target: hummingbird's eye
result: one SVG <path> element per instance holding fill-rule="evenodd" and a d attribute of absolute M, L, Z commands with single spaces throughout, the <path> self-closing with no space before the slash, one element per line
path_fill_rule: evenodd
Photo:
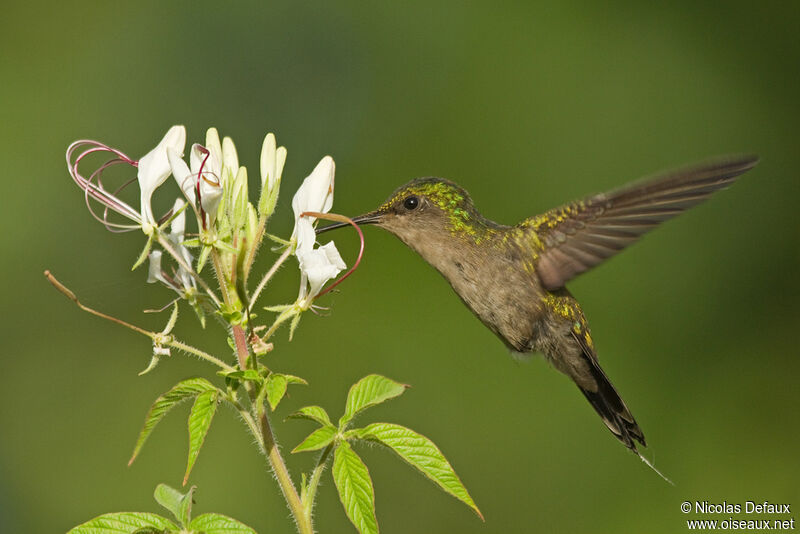
<path fill-rule="evenodd" d="M 419 198 L 413 195 L 406 198 L 403 203 L 404 207 L 408 210 L 412 210 L 416 209 L 419 205 Z"/>

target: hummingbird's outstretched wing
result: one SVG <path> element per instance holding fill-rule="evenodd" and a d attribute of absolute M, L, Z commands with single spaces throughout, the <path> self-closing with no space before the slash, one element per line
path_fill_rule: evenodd
<path fill-rule="evenodd" d="M 567 281 L 595 266 L 635 242 L 645 233 L 663 222 L 704 201 L 713 193 L 728 186 L 741 174 L 755 166 L 758 160 L 757 156 L 737 156 L 713 161 L 671 172 L 626 186 L 613 192 L 595 195 L 560 207 L 523 221 L 519 226 L 537 232 L 542 250 L 537 261 L 536 270 L 545 288 L 552 290 L 564 286 Z"/>

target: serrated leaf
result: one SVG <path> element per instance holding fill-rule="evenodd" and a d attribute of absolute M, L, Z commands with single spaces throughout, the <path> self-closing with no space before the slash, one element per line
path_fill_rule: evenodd
<path fill-rule="evenodd" d="M 297 446 L 290 452 L 294 453 L 308 451 L 313 451 L 321 449 L 325 447 L 335 439 L 338 430 L 332 426 L 322 426 L 314 431 L 308 436 Z"/>
<path fill-rule="evenodd" d="M 263 380 L 262 376 L 254 369 L 248 369 L 244 370 L 239 370 L 227 372 L 228 371 L 218 371 L 216 374 L 219 376 L 240 380 L 260 382 Z"/>
<path fill-rule="evenodd" d="M 198 395 L 192 408 L 190 413 L 188 422 L 189 436 L 189 450 L 187 467 L 183 483 L 185 485 L 202 446 L 216 410 L 217 406 L 218 392 L 216 390 L 204 392 Z"/>
<path fill-rule="evenodd" d="M 272 411 L 274 411 L 282 399 L 286 392 L 288 386 L 288 382 L 285 376 L 280 374 L 273 373 L 267 378 L 266 389 L 266 397 Z"/>
<path fill-rule="evenodd" d="M 145 423 L 140 433 L 131 458 L 128 463 L 129 466 L 135 459 L 141 450 L 144 444 L 156 425 L 166 414 L 171 409 L 182 401 L 195 396 L 206 391 L 215 391 L 216 389 L 212 384 L 205 379 L 201 378 L 192 378 L 180 382 L 167 392 L 157 398 L 146 415 Z"/>
<path fill-rule="evenodd" d="M 278 373 L 271 373 L 267 379 L 266 388 L 267 400 L 273 412 L 285 395 L 289 384 L 298 384 L 307 385 L 307 381 L 297 376 Z"/>
<path fill-rule="evenodd" d="M 319 406 L 307 406 L 288 416 L 290 418 L 313 420 L 321 425 L 332 425 L 329 417 L 325 409 Z"/>
<path fill-rule="evenodd" d="M 200 532 L 204 534 L 256 534 L 256 531 L 250 527 L 232 518 L 220 514 L 212 513 L 208 513 L 199 516 L 193 520 L 189 526 L 190 530 Z"/>
<path fill-rule="evenodd" d="M 295 375 L 283 374 L 283 375 L 286 379 L 288 383 L 289 384 L 293 384 L 308 385 L 308 382 L 304 379 Z"/>
<path fill-rule="evenodd" d="M 190 522 L 191 514 L 191 508 L 193 500 L 193 496 L 196 486 L 192 486 L 186 494 L 180 492 L 180 491 L 162 483 L 157 486 L 154 492 L 154 498 L 161 506 L 165 508 L 185 527 Z"/>
<path fill-rule="evenodd" d="M 351 434 L 360 438 L 381 444 L 391 449 L 407 462 L 436 484 L 443 490 L 472 508 L 482 520 L 483 516 L 454 470 L 438 447 L 428 438 L 412 430 L 397 424 L 385 423 L 373 423 L 361 429 L 353 430 Z"/>
<path fill-rule="evenodd" d="M 177 531 L 178 527 L 171 521 L 157 514 L 141 512 L 121 512 L 117 513 L 110 513 L 99 516 L 69 530 L 67 534 L 132 534 L 138 530 L 149 528 L 159 531 Z"/>
<path fill-rule="evenodd" d="M 336 449 L 332 471 L 335 484 L 347 516 L 361 534 L 378 533 L 378 524 L 375 516 L 374 491 L 368 469 L 359 456 L 355 453 L 347 442 L 343 440 Z"/>
<path fill-rule="evenodd" d="M 402 394 L 408 386 L 392 380 L 381 375 L 373 374 L 365 377 L 360 380 L 350 388 L 347 399 L 345 413 L 340 419 L 339 426 L 342 431 L 352 419 L 359 413 L 368 408 L 398 396 Z"/>

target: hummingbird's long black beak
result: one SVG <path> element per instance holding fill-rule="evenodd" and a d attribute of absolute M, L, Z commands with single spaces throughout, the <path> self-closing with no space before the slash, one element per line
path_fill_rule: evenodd
<path fill-rule="evenodd" d="M 358 216 L 352 219 L 353 222 L 359 225 L 372 224 L 378 223 L 382 217 L 382 213 L 377 212 L 372 212 Z M 324 232 L 351 225 L 347 222 L 341 222 L 315 229 L 317 235 L 318 235 Z"/>

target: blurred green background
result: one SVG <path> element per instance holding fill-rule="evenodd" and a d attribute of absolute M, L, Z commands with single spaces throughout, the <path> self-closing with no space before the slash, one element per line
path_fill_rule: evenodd
<path fill-rule="evenodd" d="M 141 234 L 108 234 L 84 209 L 82 195 L 66 174 L 63 153 L 72 139 L 98 138 L 137 157 L 150 150 L 171 124 L 186 124 L 190 142 L 201 142 L 209 125 L 233 137 L 254 184 L 263 134 L 272 130 L 289 153 L 274 232 L 286 236 L 291 230 L 290 195 L 322 156 L 331 153 L 337 164 L 335 211 L 353 215 L 374 207 L 397 186 L 420 175 L 446 176 L 464 185 L 486 216 L 506 223 L 662 169 L 729 152 L 758 152 L 762 163 L 731 188 L 570 285 L 589 317 L 602 363 L 635 414 L 651 445 L 646 454 L 677 484 L 670 487 L 615 441 L 573 385 L 539 358 L 522 365 L 464 307 L 437 273 L 390 235 L 368 227 L 366 262 L 337 294 L 324 298 L 330 317 L 305 316 L 293 342 L 280 332 L 271 366 L 308 378 L 311 387 L 294 389 L 275 415 L 277 431 L 287 451 L 312 429 L 308 423 L 281 420 L 299 406 L 319 403 L 338 415 L 350 384 L 373 371 L 414 385 L 407 394 L 363 417 L 402 423 L 432 437 L 447 455 L 486 516 L 486 524 L 389 454 L 376 448 L 361 450 L 375 479 L 378 518 L 384 532 L 684 532 L 686 528 L 679 506 L 683 500 L 800 502 L 797 303 L 800 88 L 800 4 L 793 2 L 672 3 L 660 6 L 637 2 L 485 3 L 207 2 L 59 2 L 6 4 L 0 26 L 0 136 L 4 174 L 2 372 L 6 378 L 0 397 L 0 532 L 61 532 L 104 511 L 157 510 L 151 494 L 157 482 L 180 484 L 186 452 L 185 406 L 166 418 L 131 469 L 125 465 L 151 400 L 182 378 L 213 371 L 198 361 L 173 356 L 147 377 L 136 377 L 150 357 L 149 341 L 83 313 L 50 287 L 40 273 L 48 267 L 88 304 L 146 327 L 159 328 L 165 319 L 140 313 L 172 298 L 164 288 L 144 285 L 145 269 L 129 272 L 143 242 Z M 220 411 L 191 479 L 199 486 L 195 511 L 231 514 L 264 533 L 291 531 L 288 512 L 256 449 L 231 410 Z M 321 532 L 351 532 L 327 473 L 315 516 Z M 228 351 L 216 328 L 201 331 L 187 308 L 177 328 L 177 335 L 222 355 Z M 299 275 L 292 262 L 269 289 L 272 304 L 293 300 Z M 335 237 L 350 262 L 358 245 L 350 232 Z M 310 467 L 312 455 L 289 458 L 294 472 Z M 261 269 L 275 256 L 262 254 Z"/>

